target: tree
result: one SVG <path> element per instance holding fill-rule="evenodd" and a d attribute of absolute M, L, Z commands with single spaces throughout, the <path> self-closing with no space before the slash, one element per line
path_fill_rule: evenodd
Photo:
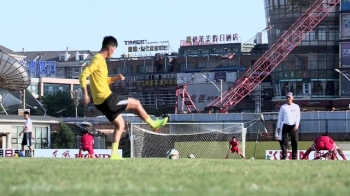
<path fill-rule="evenodd" d="M 52 134 L 51 139 L 51 148 L 60 149 L 70 149 L 74 148 L 75 141 L 74 140 L 74 134 L 70 128 L 65 124 L 61 122 L 59 123 L 60 129 L 59 131 Z"/>
<path fill-rule="evenodd" d="M 47 110 L 47 115 L 57 117 L 75 117 L 75 108 L 73 100 L 70 93 L 58 91 L 57 93 L 53 95 L 49 94 L 45 95 L 42 99 L 42 104 L 45 105 L 45 109 Z M 82 116 L 82 108 L 78 106 L 78 116 Z"/>

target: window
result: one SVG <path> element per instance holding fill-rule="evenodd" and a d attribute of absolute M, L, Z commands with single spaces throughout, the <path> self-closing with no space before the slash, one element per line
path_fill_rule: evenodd
<path fill-rule="evenodd" d="M 310 93 L 311 83 L 307 82 L 309 83 L 303 83 L 303 94 L 306 95 L 310 95 Z"/>
<path fill-rule="evenodd" d="M 75 68 L 74 71 L 74 73 L 79 73 L 79 68 Z"/>
<path fill-rule="evenodd" d="M 326 40 L 326 26 L 319 26 L 318 29 L 318 40 Z"/>
<path fill-rule="evenodd" d="M 84 54 L 79 54 L 79 61 L 83 61 L 84 59 Z"/>
<path fill-rule="evenodd" d="M 59 61 L 65 61 L 65 54 L 60 54 L 59 57 Z"/>
<path fill-rule="evenodd" d="M 318 69 L 326 69 L 327 61 L 326 61 L 327 59 L 326 54 L 319 54 L 318 59 Z"/>
<path fill-rule="evenodd" d="M 191 54 L 191 50 L 187 50 L 187 54 Z"/>
<path fill-rule="evenodd" d="M 275 88 L 276 86 L 276 95 L 279 96 L 281 95 L 280 88 L 280 84 L 276 84 Z"/>
<path fill-rule="evenodd" d="M 58 68 L 57 71 L 57 73 L 61 73 L 62 72 L 62 68 Z"/>
<path fill-rule="evenodd" d="M 309 69 L 317 69 L 318 67 L 318 55 L 316 54 L 310 54 L 309 63 Z"/>
<path fill-rule="evenodd" d="M 328 36 L 329 36 L 328 40 L 337 40 L 339 37 L 339 26 L 329 26 Z"/>

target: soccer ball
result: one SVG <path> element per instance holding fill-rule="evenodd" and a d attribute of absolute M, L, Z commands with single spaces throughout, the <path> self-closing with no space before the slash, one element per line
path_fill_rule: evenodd
<path fill-rule="evenodd" d="M 166 158 L 171 159 L 178 159 L 179 157 L 179 152 L 175 149 L 171 149 L 167 151 L 166 154 Z"/>
<path fill-rule="evenodd" d="M 190 154 L 189 153 L 188 158 L 194 159 L 196 157 L 192 154 Z"/>
<path fill-rule="evenodd" d="M 253 157 L 250 158 L 251 160 L 255 160 L 255 158 Z"/>

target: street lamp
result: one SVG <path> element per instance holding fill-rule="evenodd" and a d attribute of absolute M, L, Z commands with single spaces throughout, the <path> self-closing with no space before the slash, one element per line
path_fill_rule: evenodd
<path fill-rule="evenodd" d="M 214 82 L 204 75 L 200 75 L 207 80 L 215 86 L 220 93 L 220 101 L 222 104 L 222 84 L 223 80 L 221 78 L 220 81 L 220 90 L 219 88 Z"/>
<path fill-rule="evenodd" d="M 335 71 L 339 73 L 345 77 L 349 82 L 350 80 L 350 78 L 345 74 L 338 69 L 335 69 Z"/>
<path fill-rule="evenodd" d="M 75 108 L 76 118 L 78 118 L 78 114 L 77 109 L 78 111 L 77 107 L 78 108 L 80 101 L 79 103 L 80 97 L 79 99 L 80 95 L 79 97 L 80 92 L 77 90 L 73 91 L 71 91 L 72 98 L 74 103 Z"/>

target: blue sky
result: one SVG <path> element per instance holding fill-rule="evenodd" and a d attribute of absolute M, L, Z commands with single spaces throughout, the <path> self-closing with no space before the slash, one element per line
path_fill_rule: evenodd
<path fill-rule="evenodd" d="M 1 22 L 0 44 L 15 51 L 21 51 L 23 47 L 27 51 L 65 50 L 67 46 L 71 50 L 83 50 L 87 49 L 95 51 L 100 49 L 103 36 L 112 35 L 118 39 L 120 47 L 116 50 L 114 58 L 128 52 L 123 40 L 136 40 L 145 39 L 149 41 L 169 41 L 172 50 L 177 51 L 180 45 L 180 40 L 184 40 L 187 36 L 191 36 L 238 33 L 241 43 L 246 42 L 258 32 L 263 30 L 266 26 L 263 0 L 247 0 L 243 1 L 233 0 L 178 0 L 174 1 L 164 0 L 131 0 L 127 1 L 111 0 L 94 1 L 90 0 L 12 0 L 2 2 L 0 14 Z"/>

